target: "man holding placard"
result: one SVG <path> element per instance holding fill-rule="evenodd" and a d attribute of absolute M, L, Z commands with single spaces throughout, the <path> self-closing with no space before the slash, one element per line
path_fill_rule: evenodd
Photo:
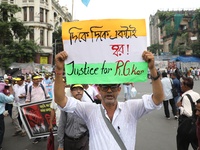
<path fill-rule="evenodd" d="M 54 89 L 55 101 L 60 107 L 63 111 L 75 113 L 85 121 L 87 126 L 89 130 L 89 148 L 92 150 L 117 150 L 124 149 L 131 150 L 135 149 L 136 132 L 137 122 L 139 118 L 148 113 L 156 109 L 161 108 L 164 97 L 162 85 L 159 77 L 160 77 L 154 65 L 154 57 L 151 52 L 145 51 L 141 54 L 144 61 L 148 63 L 148 67 L 151 73 L 152 85 L 153 94 L 149 95 L 145 95 L 140 99 L 123 102 L 118 102 L 117 98 L 121 90 L 120 84 L 111 83 L 103 84 L 99 84 L 98 88 L 99 92 L 102 97 L 102 104 L 98 105 L 91 103 L 83 103 L 74 99 L 74 98 L 65 96 L 64 87 L 59 86 L 63 83 L 62 76 L 64 68 L 64 61 L 69 57 L 66 51 L 64 51 L 57 54 L 55 59 L 56 67 L 55 72 L 56 72 Z M 104 118 L 106 118 L 114 128 L 118 134 L 114 135 L 110 131 L 108 127 Z M 117 135 L 122 140 L 122 144 L 116 140 L 115 140 Z"/>

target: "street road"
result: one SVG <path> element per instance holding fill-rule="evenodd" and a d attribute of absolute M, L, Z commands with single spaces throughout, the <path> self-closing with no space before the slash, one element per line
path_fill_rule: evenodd
<path fill-rule="evenodd" d="M 136 150 L 176 150 L 176 134 L 177 126 L 178 122 L 174 119 L 172 115 L 170 120 L 166 119 L 164 114 L 163 107 L 162 109 L 154 111 L 151 113 L 144 116 L 138 122 L 137 134 L 136 143 Z M 10 118 L 9 117 L 5 117 L 6 132 L 5 133 L 3 144 L 3 150 L 46 150 L 47 141 L 46 139 L 42 139 L 38 144 L 32 144 L 33 140 L 28 138 L 28 136 L 22 137 L 16 136 L 18 137 L 11 137 L 14 132 L 14 127 Z M 149 94 L 153 91 L 151 91 L 151 87 L 150 80 L 146 81 L 148 82 L 140 83 L 135 83 L 135 86 L 138 92 L 136 98 L 140 98 L 143 94 Z M 195 83 L 194 89 L 195 91 L 200 92 L 200 86 L 199 88 L 200 81 L 194 81 Z M 122 91 L 119 97 L 120 101 L 124 99 L 123 96 L 123 88 Z M 56 144 L 56 135 L 55 137 L 55 146 Z"/>

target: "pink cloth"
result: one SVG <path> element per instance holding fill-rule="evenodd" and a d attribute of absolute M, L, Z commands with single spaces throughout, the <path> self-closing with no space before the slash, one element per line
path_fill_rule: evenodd
<path fill-rule="evenodd" d="M 2 93 L 4 89 L 6 84 L 4 83 L 0 83 L 0 92 Z"/>

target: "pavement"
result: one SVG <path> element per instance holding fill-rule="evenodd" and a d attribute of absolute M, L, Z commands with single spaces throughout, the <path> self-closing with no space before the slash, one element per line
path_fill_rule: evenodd
<path fill-rule="evenodd" d="M 150 113 L 142 117 L 138 122 L 136 140 L 136 150 L 176 150 L 176 135 L 178 122 L 171 116 L 171 120 L 167 120 L 164 115 L 164 112 L 163 107 L 159 110 L 157 110 Z M 42 139 L 39 143 L 35 144 L 32 144 L 33 139 L 29 139 L 28 136 L 22 137 L 18 136 L 14 137 L 12 135 L 15 131 L 10 117 L 5 117 L 5 129 L 6 127 L 4 138 L 3 145 L 3 150 L 46 150 L 47 143 L 47 139 Z M 151 88 L 150 80 L 146 81 L 148 82 L 140 83 L 134 83 L 135 86 L 138 92 L 136 98 L 140 98 L 144 94 L 148 94 L 152 93 Z M 200 80 L 196 81 L 194 81 L 194 89 L 196 92 L 200 92 L 200 88 L 198 85 L 200 84 Z M 122 91 L 119 96 L 119 100 L 123 100 L 123 88 Z M 55 147 L 57 147 L 57 143 L 56 140 L 57 140 L 55 135 Z M 192 150 L 191 146 L 189 150 Z"/>

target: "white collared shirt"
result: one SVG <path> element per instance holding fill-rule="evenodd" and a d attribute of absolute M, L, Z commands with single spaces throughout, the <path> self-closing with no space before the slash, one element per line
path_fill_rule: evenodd
<path fill-rule="evenodd" d="M 185 92 L 182 94 L 183 99 L 182 100 L 182 107 L 179 107 L 180 111 L 180 114 L 183 115 L 188 116 L 186 117 L 191 117 L 192 115 L 192 110 L 190 101 L 186 95 L 187 94 L 189 94 L 191 97 L 193 101 L 196 105 L 196 101 L 200 98 L 200 94 L 192 90 L 189 90 Z"/>
<path fill-rule="evenodd" d="M 25 102 L 25 98 L 19 98 L 20 95 L 25 95 L 25 84 L 24 83 L 21 85 L 16 84 L 13 86 L 14 96 L 13 106 L 19 106 L 20 104 L 24 104 Z"/>
<path fill-rule="evenodd" d="M 100 108 L 103 105 L 99 105 L 92 103 L 83 103 L 74 99 L 75 98 L 69 97 L 68 96 L 68 101 L 65 107 L 63 108 L 58 107 L 64 111 L 75 113 L 79 116 L 84 119 L 86 123 L 89 130 L 90 139 L 89 140 L 89 146 L 91 150 L 120 150 L 120 148 L 109 130 L 102 116 Z M 116 130 L 124 143 L 127 149 L 128 150 L 135 150 L 136 132 L 137 120 L 145 114 L 155 109 L 160 109 L 162 105 L 162 102 L 160 105 L 156 106 L 153 101 L 152 99 L 152 95 L 144 95 L 141 99 L 137 99 L 131 100 L 124 102 L 118 102 L 118 105 L 116 110 L 115 110 L 112 122 L 113 125 Z M 105 110 L 105 114 L 108 119 L 107 113 Z"/>

